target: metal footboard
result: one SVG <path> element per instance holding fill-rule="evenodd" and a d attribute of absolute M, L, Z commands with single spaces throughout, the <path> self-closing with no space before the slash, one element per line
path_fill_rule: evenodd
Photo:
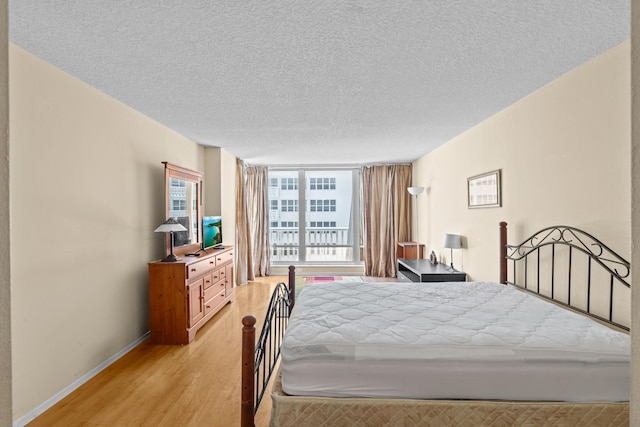
<path fill-rule="evenodd" d="M 255 338 L 255 330 L 256 318 L 250 315 L 246 316 L 242 319 L 243 326 L 242 337 L 242 391 L 241 414 L 241 427 L 254 427 L 254 418 L 280 355 L 280 350 L 284 333 L 288 324 L 289 317 L 295 303 L 295 266 L 289 266 L 289 284 L 278 283 L 272 294 L 258 342 Z"/>

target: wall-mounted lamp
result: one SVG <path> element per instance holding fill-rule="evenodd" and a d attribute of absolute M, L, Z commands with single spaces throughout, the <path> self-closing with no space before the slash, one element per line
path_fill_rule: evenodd
<path fill-rule="evenodd" d="M 452 255 L 453 249 L 461 249 L 461 240 L 460 235 L 452 234 L 445 234 L 445 238 L 443 246 L 445 248 L 449 248 L 451 252 L 450 265 L 450 270 L 455 270 L 453 263 L 453 259 Z"/>
<path fill-rule="evenodd" d="M 174 232 L 181 231 L 189 231 L 173 217 L 170 218 L 154 230 L 154 232 L 170 233 L 170 254 L 161 260 L 163 262 L 174 262 L 180 260 L 173 254 L 174 248 Z"/>

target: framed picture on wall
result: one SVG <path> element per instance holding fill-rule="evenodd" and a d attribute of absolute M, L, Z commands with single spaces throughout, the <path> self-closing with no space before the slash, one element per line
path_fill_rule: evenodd
<path fill-rule="evenodd" d="M 468 192 L 468 208 L 477 208 L 500 207 L 502 202 L 501 197 L 501 170 L 495 170 L 490 172 L 485 173 L 468 178 L 467 182 Z"/>

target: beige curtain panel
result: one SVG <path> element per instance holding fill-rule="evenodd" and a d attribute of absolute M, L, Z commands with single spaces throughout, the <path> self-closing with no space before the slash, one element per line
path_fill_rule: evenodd
<path fill-rule="evenodd" d="M 259 166 L 248 166 L 238 158 L 236 168 L 237 191 L 236 196 L 236 233 L 237 237 L 236 248 L 236 284 L 243 284 L 250 280 L 254 280 L 256 276 L 268 276 L 270 272 L 270 253 L 268 221 L 269 217 L 268 192 L 268 168 Z"/>
<path fill-rule="evenodd" d="M 407 241 L 410 235 L 411 211 L 411 200 L 407 188 L 411 186 L 412 174 L 412 165 L 377 165 L 362 167 L 363 219 L 364 258 L 365 275 L 379 277 L 395 277 L 397 272 L 396 261 L 396 243 L 402 241 Z"/>

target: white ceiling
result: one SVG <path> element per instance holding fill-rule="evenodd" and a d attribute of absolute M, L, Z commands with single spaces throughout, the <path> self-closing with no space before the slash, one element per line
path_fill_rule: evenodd
<path fill-rule="evenodd" d="M 97 0 L 14 0 L 9 2 L 10 41 L 200 144 L 222 147 L 253 164 L 356 164 L 412 161 L 570 70 L 630 37 L 630 0 L 396 0 L 392 1 L 282 0 L 191 0 L 187 1 Z"/>

